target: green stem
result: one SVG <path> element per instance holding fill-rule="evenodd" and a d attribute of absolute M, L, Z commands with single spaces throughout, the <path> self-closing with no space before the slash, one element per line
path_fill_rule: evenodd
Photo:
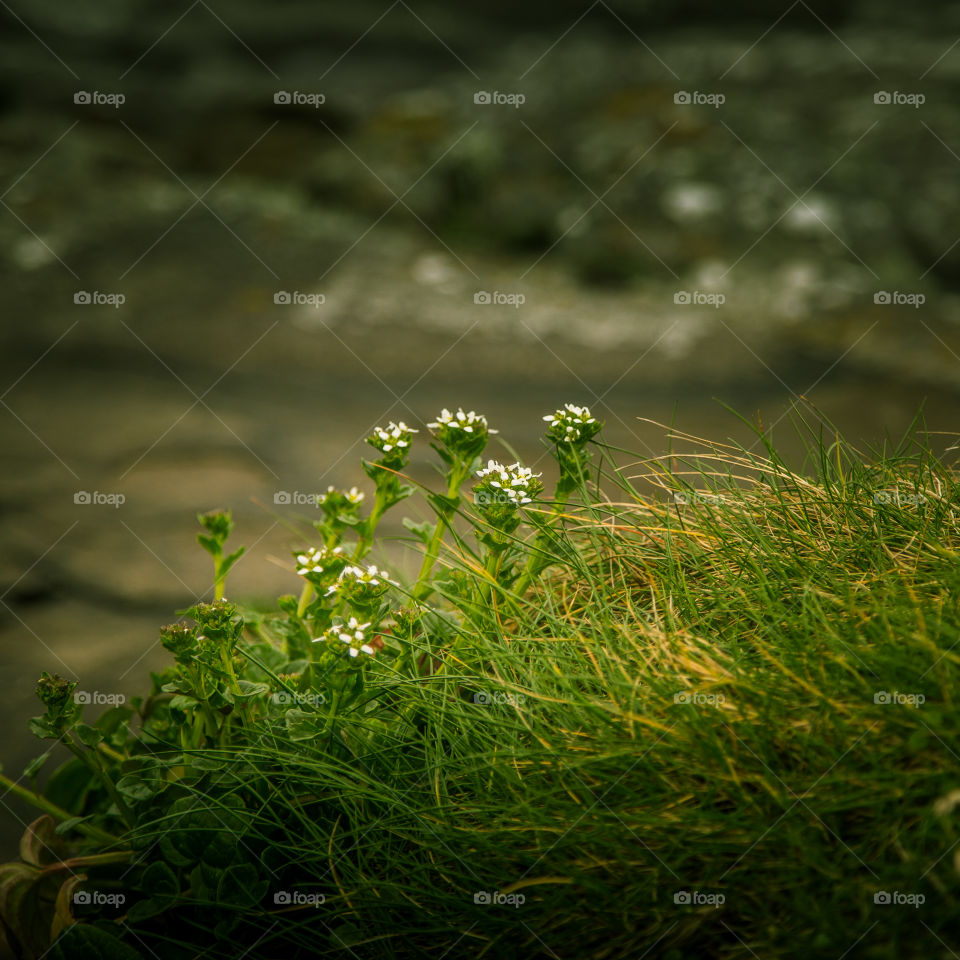
<path fill-rule="evenodd" d="M 74 741 L 68 732 L 64 737 L 62 741 L 66 747 L 86 765 L 97 776 L 111 800 L 117 807 L 121 815 L 128 826 L 132 826 L 134 819 L 132 813 L 117 791 L 114 784 L 102 763 L 99 754 L 87 751 Z"/>
<path fill-rule="evenodd" d="M 54 804 L 42 796 L 21 786 L 0 773 L 0 786 L 5 787 L 7 791 L 19 797 L 37 809 L 48 814 L 61 823 L 75 818 L 75 814 L 65 810 Z M 88 824 L 80 823 L 73 828 L 95 840 L 111 844 L 120 843 L 119 838 L 97 827 Z"/>
<path fill-rule="evenodd" d="M 550 531 L 565 507 L 572 490 L 561 479 L 556 488 L 554 503 L 551 513 L 544 522 L 544 527 L 535 537 L 527 563 L 523 572 L 513 587 L 513 593 L 518 597 L 522 597 L 534 579 L 549 565 L 550 559 L 546 554 L 545 549 L 550 537 Z"/>
<path fill-rule="evenodd" d="M 438 520 L 427 547 L 416 582 L 412 590 L 413 597 L 418 600 L 423 600 L 428 596 L 432 588 L 428 582 L 429 577 L 437 558 L 442 540 L 448 524 L 448 512 L 438 512 Z M 461 464 L 451 468 L 448 481 L 447 497 L 452 498 L 456 496 L 464 479 L 465 467 Z"/>

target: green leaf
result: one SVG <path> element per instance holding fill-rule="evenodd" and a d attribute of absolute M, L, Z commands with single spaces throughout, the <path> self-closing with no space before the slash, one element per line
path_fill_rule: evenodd
<path fill-rule="evenodd" d="M 162 899 L 148 898 L 135 903 L 126 911 L 126 921 L 133 924 L 141 923 L 163 913 L 170 908 L 172 902 L 168 899 Z"/>
<path fill-rule="evenodd" d="M 103 740 L 103 735 L 100 730 L 90 725 L 84 723 L 80 723 L 74 728 L 78 738 L 84 745 L 93 748 Z"/>
<path fill-rule="evenodd" d="M 261 696 L 270 692 L 270 688 L 269 684 L 261 682 L 253 682 L 246 680 L 239 680 L 238 685 L 240 692 L 240 696 L 247 698 Z"/>
<path fill-rule="evenodd" d="M 217 559 L 222 553 L 222 547 L 220 542 L 214 538 L 203 534 L 197 534 L 197 542 L 209 553 Z"/>
<path fill-rule="evenodd" d="M 30 761 L 23 771 L 23 776 L 28 779 L 33 779 L 49 758 L 51 753 L 48 749 L 48 751 Z"/>
<path fill-rule="evenodd" d="M 224 578 L 234 564 L 245 552 L 245 547 L 241 547 L 236 551 L 223 558 L 220 563 L 218 572 L 219 578 Z"/>
<path fill-rule="evenodd" d="M 126 799 L 136 802 L 147 800 L 167 789 L 169 783 L 159 771 L 139 771 L 121 777 L 116 786 L 117 791 Z"/>
<path fill-rule="evenodd" d="M 408 518 L 404 518 L 402 522 L 404 526 L 418 538 L 423 544 L 428 544 L 434 533 L 437 524 L 426 521 L 418 523 Z"/>
<path fill-rule="evenodd" d="M 82 817 L 72 817 L 58 824 L 55 829 L 55 833 L 59 836 L 67 835 L 70 832 L 78 825 L 90 821 L 93 815 Z"/>
<path fill-rule="evenodd" d="M 43 795 L 54 804 L 76 815 L 82 815 L 89 792 L 101 788 L 96 776 L 90 768 L 78 758 L 72 757 L 54 771 L 43 788 Z"/>
<path fill-rule="evenodd" d="M 47 960 L 143 960 L 142 954 L 100 927 L 85 923 L 77 923 L 68 927 L 55 942 L 46 955 Z"/>
<path fill-rule="evenodd" d="M 19 851 L 21 859 L 26 863 L 39 867 L 44 867 L 59 860 L 63 847 L 63 843 L 55 832 L 55 822 L 49 815 L 44 814 L 29 825 L 20 840 Z"/>
<path fill-rule="evenodd" d="M 153 897 L 177 897 L 180 892 L 180 885 L 176 875 L 167 864 L 162 861 L 156 861 L 148 866 L 141 875 L 137 885 L 139 889 L 149 893 Z"/>
<path fill-rule="evenodd" d="M 35 736 L 41 739 L 57 739 L 59 734 L 44 716 L 38 716 L 28 719 L 28 730 Z"/>
<path fill-rule="evenodd" d="M 294 741 L 302 741 L 314 739 L 318 733 L 317 718 L 315 714 L 307 713 L 297 708 L 293 708 L 285 712 L 285 723 L 289 738 Z"/>
<path fill-rule="evenodd" d="M 251 907 L 260 902 L 267 892 L 268 884 L 267 880 L 260 880 L 257 869 L 252 864 L 239 864 L 228 868 L 222 874 L 218 885 L 216 898 L 218 903 L 239 908 Z"/>

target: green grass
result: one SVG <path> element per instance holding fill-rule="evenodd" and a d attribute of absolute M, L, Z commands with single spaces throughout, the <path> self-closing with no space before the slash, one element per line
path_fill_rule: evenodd
<path fill-rule="evenodd" d="M 960 788 L 960 725 L 954 703 L 960 675 L 960 508 L 957 473 L 916 439 L 870 455 L 813 435 L 807 460 L 792 470 L 769 448 L 763 455 L 674 433 L 670 457 L 615 468 L 608 448 L 595 471 L 596 486 L 587 503 L 569 503 L 549 548 L 555 562 L 522 598 L 492 588 L 481 629 L 447 617 L 411 640 L 410 660 L 434 665 L 414 672 L 384 663 L 366 673 L 362 694 L 324 737 L 296 740 L 275 723 L 255 724 L 243 749 L 204 752 L 217 777 L 194 792 L 219 817 L 242 804 L 238 843 L 259 855 L 270 890 L 324 893 L 322 906 L 246 910 L 227 941 L 211 944 L 204 912 L 183 911 L 177 934 L 147 926 L 140 935 L 160 957 L 181 956 L 172 941 L 202 943 L 205 957 L 249 957 L 732 958 L 940 958 L 960 946 L 960 814 L 948 797 Z M 447 545 L 438 561 L 470 578 L 491 579 L 469 554 Z M 137 827 L 135 846 L 146 847 L 176 822 L 169 813 Z M 475 903 L 480 891 L 525 897 L 522 903 Z M 874 903 L 881 892 L 910 902 Z"/>

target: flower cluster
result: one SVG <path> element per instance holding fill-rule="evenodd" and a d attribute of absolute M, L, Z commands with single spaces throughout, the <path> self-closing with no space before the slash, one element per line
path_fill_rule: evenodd
<path fill-rule="evenodd" d="M 319 642 L 331 640 L 338 640 L 347 644 L 349 657 L 356 658 L 361 652 L 371 656 L 375 653 L 374 647 L 365 642 L 367 629 L 370 627 L 370 623 L 360 623 L 356 617 L 351 617 L 346 623 L 339 621 L 325 631 L 321 637 L 316 638 L 311 642 Z"/>
<path fill-rule="evenodd" d="M 544 416 L 543 419 L 551 425 L 547 429 L 547 437 L 557 443 L 573 443 L 584 444 L 591 440 L 600 430 L 603 425 L 591 415 L 588 407 L 567 403 L 553 414 Z"/>
<path fill-rule="evenodd" d="M 472 411 L 466 412 L 461 408 L 454 414 L 444 407 L 436 421 L 429 423 L 428 427 L 435 431 L 438 440 L 453 453 L 458 453 L 464 456 L 475 456 L 486 446 L 488 436 L 498 432 L 490 428 L 485 417 Z"/>
<path fill-rule="evenodd" d="M 373 446 L 382 454 L 381 461 L 385 466 L 400 467 L 405 464 L 408 456 L 413 434 L 419 431 L 408 426 L 402 421 L 395 423 L 391 421 L 386 427 L 376 427 L 373 432 L 367 439 L 367 443 Z"/>
<path fill-rule="evenodd" d="M 354 485 L 349 491 L 338 491 L 334 486 L 330 485 L 326 493 L 317 495 L 317 507 L 322 507 L 329 512 L 338 512 L 344 508 L 356 508 L 365 499 L 365 494 Z"/>
<path fill-rule="evenodd" d="M 393 583 L 388 577 L 387 571 L 378 569 L 375 565 L 369 565 L 366 570 L 354 565 L 349 565 L 342 570 L 336 582 L 325 591 L 327 596 L 336 595 L 345 600 L 355 607 L 362 608 L 373 606 Z"/>
<path fill-rule="evenodd" d="M 296 571 L 297 575 L 307 578 L 311 582 L 315 579 L 334 574 L 342 568 L 346 561 L 343 548 L 340 546 L 331 548 L 309 548 L 305 552 L 296 554 L 297 566 Z"/>
<path fill-rule="evenodd" d="M 476 476 L 481 482 L 475 486 L 475 500 L 476 504 L 495 503 L 505 503 L 517 506 L 532 502 L 533 497 L 541 491 L 542 485 L 538 478 L 541 474 L 533 474 L 531 468 L 522 467 L 518 462 L 506 467 L 495 460 L 489 460 L 486 468 L 477 471 Z"/>

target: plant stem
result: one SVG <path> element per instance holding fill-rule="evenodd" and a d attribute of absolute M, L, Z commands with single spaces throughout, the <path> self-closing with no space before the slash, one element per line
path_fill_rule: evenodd
<path fill-rule="evenodd" d="M 437 558 L 442 540 L 448 524 L 446 512 L 438 511 L 438 519 L 433 533 L 428 544 L 416 582 L 412 590 L 413 597 L 418 600 L 425 599 L 431 589 L 428 579 Z M 448 481 L 447 497 L 452 498 L 456 496 L 463 481 L 465 469 L 461 463 L 451 468 Z"/>
<path fill-rule="evenodd" d="M 62 822 L 76 818 L 74 814 L 59 807 L 48 800 L 41 795 L 19 785 L 4 775 L 0 773 L 0 784 L 8 791 L 19 797 L 43 812 Z M 90 837 L 110 844 L 119 843 L 119 838 L 97 827 L 88 824 L 78 823 L 74 829 Z"/>

